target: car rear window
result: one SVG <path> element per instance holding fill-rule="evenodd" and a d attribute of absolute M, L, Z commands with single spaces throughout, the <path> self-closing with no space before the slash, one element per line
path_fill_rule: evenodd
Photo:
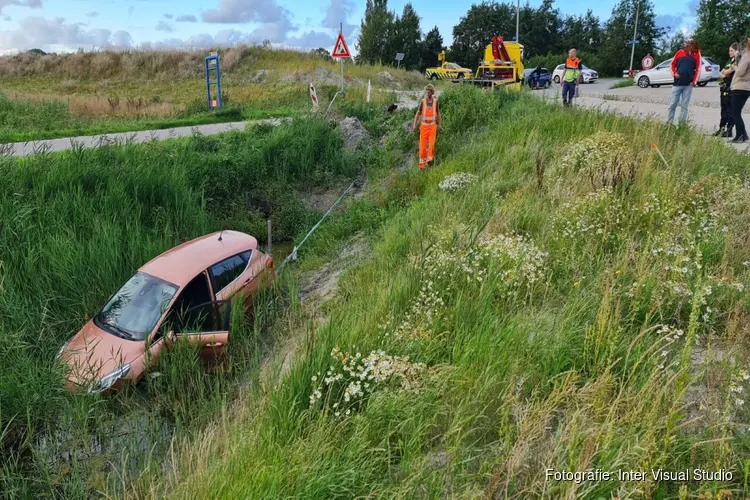
<path fill-rule="evenodd" d="M 241 254 L 235 255 L 216 264 L 209 269 L 215 294 L 218 293 L 235 280 L 245 269 L 249 260 L 249 255 L 246 261 L 244 257 L 249 252 L 244 252 Z"/>

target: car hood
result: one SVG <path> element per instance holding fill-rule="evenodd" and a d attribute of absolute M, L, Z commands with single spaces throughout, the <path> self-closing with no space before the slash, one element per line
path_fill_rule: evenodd
<path fill-rule="evenodd" d="M 111 334 L 97 327 L 92 319 L 79 331 L 63 349 L 60 356 L 60 361 L 66 365 L 69 370 L 67 376 L 67 386 L 72 389 L 76 387 L 85 387 L 101 378 L 127 363 L 131 363 L 143 354 L 145 350 L 145 343 L 141 341 L 129 341 Z"/>

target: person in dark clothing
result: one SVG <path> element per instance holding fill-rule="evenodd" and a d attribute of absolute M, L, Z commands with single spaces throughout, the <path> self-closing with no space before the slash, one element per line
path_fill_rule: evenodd
<path fill-rule="evenodd" d="M 671 67 L 674 78 L 674 82 L 672 96 L 668 111 L 667 123 L 671 125 L 674 121 L 676 108 L 679 104 L 681 108 L 680 121 L 682 123 L 686 121 L 688 117 L 688 108 L 692 94 L 692 90 L 696 83 L 700 72 L 701 56 L 697 42 L 693 40 L 688 40 L 683 48 L 678 51 L 673 58 Z"/>
<path fill-rule="evenodd" d="M 533 89 L 539 88 L 538 87 L 538 80 L 541 75 L 541 73 L 542 69 L 540 65 L 534 69 L 530 75 L 529 80 L 529 86 Z"/>
<path fill-rule="evenodd" d="M 746 39 L 741 48 L 741 52 L 737 57 L 734 67 L 734 73 L 731 85 L 731 106 L 735 123 L 736 130 L 734 139 L 730 142 L 738 143 L 742 143 L 746 142 L 750 139 L 748 135 L 742 115 L 743 108 L 750 96 L 750 38 Z"/>
<path fill-rule="evenodd" d="M 719 81 L 720 92 L 721 117 L 718 131 L 713 135 L 728 138 L 733 136 L 734 120 L 731 105 L 731 84 L 734 72 L 735 58 L 738 44 L 734 43 L 729 48 L 729 60 L 727 64 L 720 74 L 721 77 Z"/>

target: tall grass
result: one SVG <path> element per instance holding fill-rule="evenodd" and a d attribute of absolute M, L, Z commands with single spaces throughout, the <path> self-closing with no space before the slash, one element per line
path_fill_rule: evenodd
<path fill-rule="evenodd" d="M 741 392 L 749 390 L 747 330 L 749 272 L 747 186 L 742 180 L 746 159 L 718 143 L 691 133 L 582 110 L 562 111 L 521 95 L 485 94 L 475 88 L 447 90 L 443 97 L 445 132 L 437 141 L 438 168 L 422 173 L 411 171 L 371 190 L 371 198 L 357 203 L 378 205 L 387 214 L 381 229 L 373 234 L 367 262 L 343 277 L 340 299 L 326 309 L 329 319 L 309 335 L 306 354 L 278 387 L 247 393 L 228 419 L 216 422 L 194 439 L 177 440 L 179 453 L 166 472 L 147 474 L 132 486 L 132 496 L 195 498 L 355 497 L 376 495 L 388 497 L 673 497 L 729 491 L 747 497 L 750 446 L 746 436 L 748 411 Z M 646 471 L 644 481 L 548 481 L 546 468 L 571 471 Z M 675 470 L 731 470 L 731 480 L 654 481 L 651 469 Z M 581 165 L 569 157 L 573 144 L 604 130 L 622 133 L 625 140 L 600 139 Z M 454 172 L 474 173 L 478 180 L 456 193 L 441 191 L 437 184 Z M 636 165 L 633 175 L 601 188 L 619 162 Z M 373 375 L 359 380 L 342 368 L 342 363 Z M 388 368 L 378 363 L 382 352 L 410 360 L 393 359 Z M 671 166 L 649 152 L 656 141 Z M 468 120 L 469 110 L 478 107 L 482 119 Z"/>
<path fill-rule="evenodd" d="M 275 241 L 288 241 L 309 228 L 318 217 L 301 202 L 298 191 L 336 183 L 357 173 L 372 160 L 366 154 L 345 152 L 336 126 L 316 117 L 274 127 L 261 126 L 219 137 L 197 136 L 184 140 L 38 155 L 20 160 L 0 158 L 0 331 L 3 341 L 0 345 L 0 491 L 10 496 L 84 496 L 118 479 L 100 472 L 114 456 L 131 462 L 124 471 L 146 466 L 156 444 L 165 442 L 164 428 L 179 434 L 186 425 L 204 421 L 227 404 L 236 388 L 222 378 L 206 375 L 192 362 L 191 352 L 177 352 L 162 360 L 161 377 L 145 383 L 146 401 L 141 389 L 109 399 L 66 395 L 54 358 L 59 348 L 97 311 L 107 297 L 149 259 L 183 241 L 223 228 L 245 231 L 265 241 L 267 217 L 273 221 Z M 248 325 L 235 316 L 234 371 L 244 376 L 261 354 L 261 330 L 269 324 L 278 297 L 271 293 L 256 305 L 255 322 Z M 119 450 L 130 447 L 135 451 L 128 456 Z"/>

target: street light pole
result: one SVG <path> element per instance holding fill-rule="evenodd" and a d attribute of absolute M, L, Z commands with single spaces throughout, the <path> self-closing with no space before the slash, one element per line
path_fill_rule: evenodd
<path fill-rule="evenodd" d="M 630 66 L 628 74 L 631 79 L 633 76 L 633 65 L 635 45 L 636 38 L 637 34 L 637 30 L 639 14 L 640 0 L 636 0 L 636 14 L 634 28 L 634 33 L 633 38 L 631 41 L 631 49 Z"/>
<path fill-rule="evenodd" d="M 519 15 L 520 17 L 520 0 L 517 0 L 517 5 L 516 34 L 516 42 L 520 43 L 519 34 L 519 30 L 520 20 Z"/>

